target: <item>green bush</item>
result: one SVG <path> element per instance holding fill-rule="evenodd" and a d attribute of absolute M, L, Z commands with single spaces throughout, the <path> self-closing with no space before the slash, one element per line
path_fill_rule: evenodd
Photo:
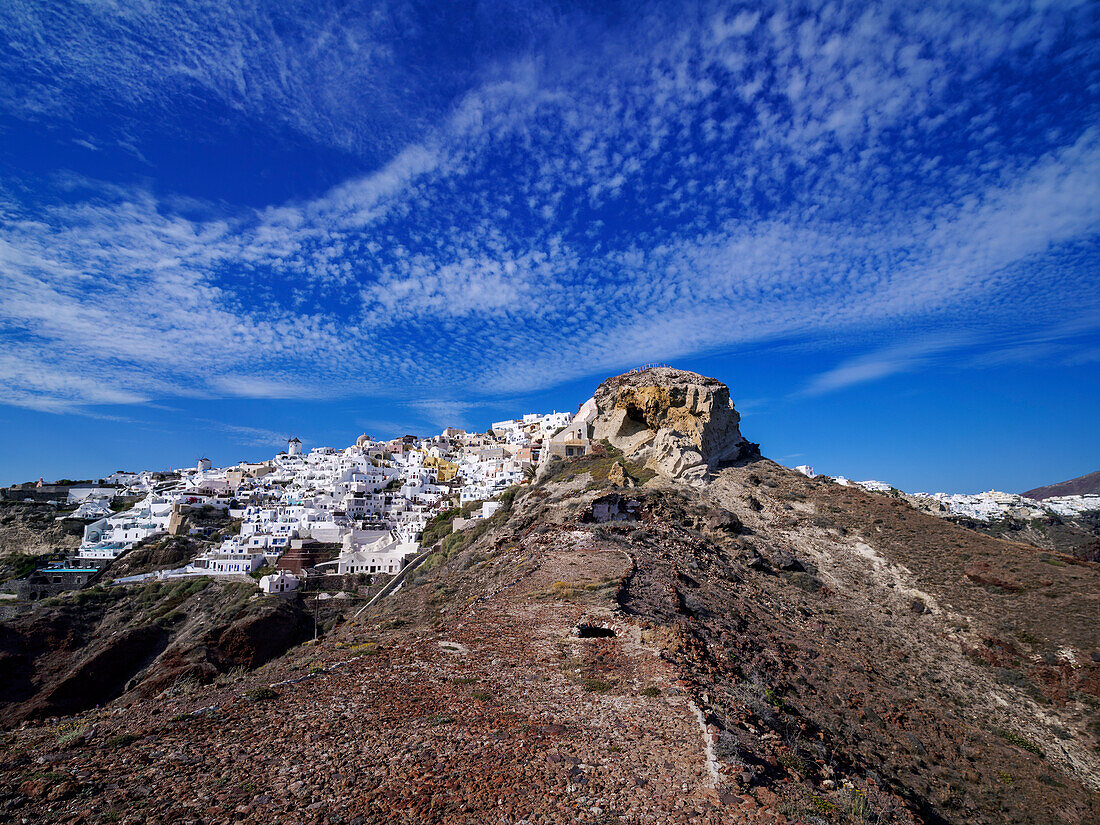
<path fill-rule="evenodd" d="M 257 702 L 271 700 L 275 699 L 279 697 L 279 693 L 269 687 L 262 687 L 248 691 L 245 695 L 250 701 Z"/>
<path fill-rule="evenodd" d="M 778 762 L 790 771 L 798 774 L 805 775 L 807 771 L 807 767 L 805 762 L 798 754 L 791 752 L 782 754 L 778 758 Z"/>
<path fill-rule="evenodd" d="M 997 735 L 1014 745 L 1041 758 L 1045 756 L 1043 750 L 1038 746 L 1029 741 L 1019 734 L 1013 731 L 997 730 Z"/>
<path fill-rule="evenodd" d="M 86 727 L 80 727 L 61 734 L 57 738 L 56 743 L 58 747 L 64 748 L 84 743 L 84 739 L 90 729 Z"/>
<path fill-rule="evenodd" d="M 452 532 L 452 524 L 455 517 L 459 515 L 460 510 L 452 508 L 440 513 L 430 520 L 422 533 L 420 542 L 422 547 L 430 547 L 434 545 Z"/>
<path fill-rule="evenodd" d="M 611 686 L 608 682 L 595 678 L 588 678 L 584 680 L 584 687 L 586 691 L 596 693 L 606 693 L 611 690 Z"/>
<path fill-rule="evenodd" d="M 11 570 L 10 578 L 20 579 L 28 576 L 39 567 L 44 565 L 49 558 L 45 555 L 37 555 L 21 552 L 16 552 L 8 555 L 2 562 Z"/>
<path fill-rule="evenodd" d="M 90 603 L 105 601 L 114 598 L 118 595 L 121 595 L 121 591 L 114 592 L 100 585 L 96 585 L 90 588 L 76 591 L 73 595 L 74 603 L 79 606 L 83 606 Z"/>

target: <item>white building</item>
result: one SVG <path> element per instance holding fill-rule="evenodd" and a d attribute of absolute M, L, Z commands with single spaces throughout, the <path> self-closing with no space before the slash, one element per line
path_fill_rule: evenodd
<path fill-rule="evenodd" d="M 67 503 L 71 504 L 84 501 L 88 499 L 110 499 L 118 494 L 118 489 L 114 486 L 94 486 L 92 487 L 71 487 L 68 492 Z"/>
<path fill-rule="evenodd" d="M 364 573 L 369 574 L 380 573 L 395 574 L 403 568 L 407 560 L 420 550 L 417 544 L 403 541 L 391 531 L 378 531 L 352 530 L 344 537 L 342 551 L 336 562 L 329 562 L 318 566 L 334 565 L 339 575 Z"/>
<path fill-rule="evenodd" d="M 104 519 L 111 515 L 112 511 L 110 505 L 110 500 L 106 498 L 88 498 L 83 500 L 77 509 L 72 513 L 67 515 L 59 516 L 58 521 L 65 518 L 84 519 Z"/>
<path fill-rule="evenodd" d="M 890 484 L 874 480 L 864 480 L 866 481 L 855 482 L 858 486 L 870 492 L 883 493 L 888 493 L 893 489 Z"/>
<path fill-rule="evenodd" d="M 1088 511 L 1100 511 L 1100 495 L 1094 494 L 1087 495 L 1077 495 L 1054 497 L 1043 500 L 1039 504 L 1057 515 L 1072 517 Z"/>
<path fill-rule="evenodd" d="M 266 575 L 259 579 L 259 587 L 262 592 L 269 594 L 285 594 L 295 592 L 299 585 L 299 578 L 288 571 L 278 571 L 277 573 Z"/>
<path fill-rule="evenodd" d="M 264 554 L 249 552 L 245 550 L 238 550 L 227 552 L 218 550 L 197 558 L 188 569 L 197 572 L 202 572 L 214 575 L 250 574 L 261 568 L 265 562 Z"/>
<path fill-rule="evenodd" d="M 144 500 L 130 510 L 101 518 L 85 527 L 83 539 L 77 554 L 78 558 L 92 560 L 110 560 L 117 557 L 140 541 L 167 530 L 171 515 L 172 502 L 151 492 Z"/>

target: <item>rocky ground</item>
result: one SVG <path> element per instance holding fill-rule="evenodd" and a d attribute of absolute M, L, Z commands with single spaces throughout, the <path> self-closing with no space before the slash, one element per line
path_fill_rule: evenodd
<path fill-rule="evenodd" d="M 0 768 L 0 816 L 25 822 L 519 823 L 1088 823 L 1100 821 L 1100 636 L 1097 631 L 1100 565 L 975 533 L 912 509 L 905 502 L 801 476 L 764 459 L 746 457 L 703 478 L 693 462 L 690 486 L 609 447 L 551 469 L 469 537 L 449 541 L 394 594 L 324 636 L 259 666 L 161 684 L 71 716 L 36 719 L 4 734 Z M 597 523 L 608 502 L 622 509 L 621 521 Z"/>
<path fill-rule="evenodd" d="M 1086 595 L 1098 592 L 1094 565 L 1050 565 L 873 495 L 818 484 L 760 460 L 724 471 L 705 494 L 659 485 L 633 493 L 644 501 L 640 521 L 599 525 L 584 520 L 597 493 L 585 473 L 528 490 L 483 538 L 327 638 L 225 683 L 171 687 L 152 701 L 133 701 L 22 727 L 6 737 L 0 794 L 9 816 L 34 822 L 362 822 L 1091 822 L 1100 814 L 1095 787 L 1096 640 Z M 1023 591 L 967 578 L 971 568 L 979 580 L 1015 575 Z M 948 542 L 953 556 L 968 555 L 949 567 L 935 561 L 936 548 Z M 1033 600 L 1047 601 L 1058 622 L 1034 615 Z M 857 535 L 844 523 L 876 524 L 875 535 Z"/>
<path fill-rule="evenodd" d="M 103 570 L 98 581 L 109 582 L 116 579 L 162 570 L 170 570 L 182 567 L 211 546 L 211 542 L 186 536 L 159 535 L 139 542 L 129 551 L 108 563 Z"/>

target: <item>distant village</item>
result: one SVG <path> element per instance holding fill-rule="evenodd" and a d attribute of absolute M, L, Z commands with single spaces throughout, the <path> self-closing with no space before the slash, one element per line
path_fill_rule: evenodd
<path fill-rule="evenodd" d="M 1040 501 L 1016 494 L 997 491 L 989 491 L 976 494 L 920 493 L 912 494 L 909 498 L 918 500 L 923 506 L 938 510 L 946 515 L 988 522 L 1006 518 L 1023 519 L 1041 518 L 1050 516 L 1073 517 L 1089 511 L 1100 511 L 1100 495 L 1074 495 L 1046 498 Z M 843 476 L 829 477 L 832 481 L 845 486 L 858 486 L 870 492 L 889 493 L 897 491 L 891 485 L 877 480 L 853 481 Z M 813 468 L 807 464 L 793 468 L 810 478 L 818 477 Z"/>
<path fill-rule="evenodd" d="M 64 489 L 64 498 L 53 502 L 67 510 L 60 518 L 88 520 L 77 553 L 38 572 L 38 578 L 78 586 L 137 545 L 161 534 L 179 535 L 189 513 L 218 511 L 240 529 L 180 568 L 102 581 L 115 584 L 195 576 L 241 576 L 271 570 L 257 581 L 262 592 L 289 595 L 310 575 L 397 574 L 421 552 L 420 537 L 431 519 L 460 508 L 463 515 L 452 520 L 456 530 L 492 515 L 501 504 L 493 498 L 534 476 L 540 461 L 584 455 L 589 449 L 589 424 L 593 410 L 583 409 L 577 414 L 555 412 L 496 422 L 483 434 L 450 427 L 430 439 L 408 435 L 383 442 L 364 435 L 347 448 L 316 447 L 306 451 L 297 437 L 270 460 L 217 468 L 204 457 L 194 466 L 167 472 L 115 472 L 93 485 L 58 487 L 39 482 L 34 488 L 7 488 L 5 497 L 44 501 Z M 117 513 L 119 501 L 137 501 Z M 189 527 L 190 533 L 202 533 L 203 527 Z"/>

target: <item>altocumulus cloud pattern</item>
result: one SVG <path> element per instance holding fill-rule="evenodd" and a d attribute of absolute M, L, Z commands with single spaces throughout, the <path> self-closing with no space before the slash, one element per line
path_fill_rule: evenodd
<path fill-rule="evenodd" d="M 1100 28 L 1095 3 L 679 4 L 494 5 L 174 2 L 53 4 L 15 1 L 0 5 L 0 106 L 4 164 L 0 174 L 0 371 L 11 403 L 49 412 L 189 395 L 273 398 L 391 392 L 394 386 L 478 397 L 770 339 L 895 341 L 887 350 L 819 376 L 805 391 L 821 392 L 900 369 L 960 341 L 996 350 L 1008 330 L 1022 329 L 1065 348 L 1100 318 L 1097 230 L 1100 213 Z"/>

